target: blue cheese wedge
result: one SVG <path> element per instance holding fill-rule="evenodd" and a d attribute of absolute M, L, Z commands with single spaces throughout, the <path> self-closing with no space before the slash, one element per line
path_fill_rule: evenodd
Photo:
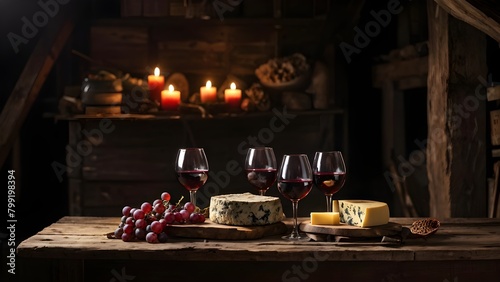
<path fill-rule="evenodd" d="M 338 200 L 339 208 L 340 222 L 345 223 L 351 225 L 362 227 L 367 227 L 388 224 L 390 215 L 388 205 L 382 202 L 367 200 Z"/>
<path fill-rule="evenodd" d="M 209 211 L 209 217 L 212 222 L 220 224 L 245 226 L 264 225 L 276 223 L 284 219 L 283 210 L 280 199 L 276 197 L 255 195 L 250 193 L 243 193 L 241 194 L 234 194 L 220 195 L 211 197 Z"/>

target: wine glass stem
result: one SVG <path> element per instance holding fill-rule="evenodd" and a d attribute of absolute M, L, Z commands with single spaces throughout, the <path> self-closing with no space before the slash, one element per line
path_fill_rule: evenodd
<path fill-rule="evenodd" d="M 196 190 L 191 190 L 189 191 L 190 193 L 190 201 L 196 208 Z"/>
<path fill-rule="evenodd" d="M 332 212 L 332 195 L 326 195 L 327 208 L 327 212 Z"/>
<path fill-rule="evenodd" d="M 265 196 L 265 192 L 267 191 L 263 190 L 259 190 L 261 196 Z"/>
<path fill-rule="evenodd" d="M 298 201 L 292 201 L 293 213 L 293 217 L 294 221 L 293 228 L 291 236 L 293 238 L 298 238 L 299 236 L 297 220 L 297 213 L 298 205 Z"/>

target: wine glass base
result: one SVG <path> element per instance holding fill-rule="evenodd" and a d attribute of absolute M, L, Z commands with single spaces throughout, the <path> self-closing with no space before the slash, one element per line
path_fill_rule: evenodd
<path fill-rule="evenodd" d="M 295 241 L 306 242 L 311 240 L 311 238 L 306 235 L 302 233 L 297 234 L 299 235 L 295 234 L 291 234 L 280 237 L 285 240 Z"/>

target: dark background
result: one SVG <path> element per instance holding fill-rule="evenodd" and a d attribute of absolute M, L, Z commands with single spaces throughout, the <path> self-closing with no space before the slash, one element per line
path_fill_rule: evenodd
<path fill-rule="evenodd" d="M 60 121 L 56 122 L 43 114 L 57 112 L 57 102 L 62 93 L 56 93 L 56 75 L 52 72 L 47 79 L 45 84 L 22 127 L 20 134 L 21 162 L 21 172 L 16 172 L 17 184 L 16 193 L 18 198 L 16 208 L 18 222 L 16 235 L 19 242 L 68 213 L 67 181 L 59 182 L 51 166 L 53 160 L 65 164 L 65 147 L 68 141 L 68 131 L 66 122 Z M 384 54 L 397 47 L 397 19 L 394 18 L 387 28 L 383 28 L 381 33 L 371 40 L 370 44 L 358 54 L 353 55 L 351 64 L 345 63 L 349 88 L 349 93 L 346 93 L 349 104 L 350 161 L 349 166 L 350 176 L 345 188 L 339 193 L 369 198 L 378 198 L 387 201 L 391 201 L 391 193 L 382 175 L 384 171 L 380 157 L 381 139 L 380 134 L 381 96 L 379 91 L 371 87 L 371 68 L 375 57 Z M 21 17 L 26 16 L 30 18 L 39 8 L 35 1 L 22 1 L 9 0 L 0 2 L 1 20 L 1 48 L 3 73 L 1 77 L 2 93 L 0 103 L 3 107 L 15 84 L 34 46 L 44 31 L 42 27 L 35 38 L 29 40 L 27 45 L 21 44 L 19 53 L 15 54 L 6 36 L 10 32 L 19 33 L 22 26 Z M 119 1 L 103 1 L 99 7 L 102 14 L 96 15 L 93 6 L 81 11 L 84 18 L 82 25 L 93 16 L 114 17 L 119 15 Z M 373 18 L 368 12 L 387 8 L 387 1 L 367 1 L 363 10 L 361 20 L 358 26 L 362 27 Z M 9 158 L 2 168 L 2 174 L 6 179 L 8 170 L 13 167 Z M 425 116 L 425 94 L 419 97 L 424 106 L 420 112 Z"/>
<path fill-rule="evenodd" d="M 68 127 L 66 122 L 62 121 L 55 122 L 47 113 L 57 112 L 57 105 L 60 95 L 56 86 L 57 80 L 54 70 L 49 76 L 21 129 L 19 143 L 21 155 L 20 171 L 16 171 L 16 211 L 17 221 L 16 238 L 17 244 L 62 217 L 68 214 L 67 181 L 59 182 L 51 166 L 53 161 L 65 163 L 65 147 L 68 142 Z M 395 15 L 389 25 L 381 30 L 380 34 L 372 39 L 368 46 L 362 49 L 360 54 L 353 54 L 351 63 L 342 62 L 349 91 L 344 94 L 347 101 L 349 116 L 349 177 L 345 187 L 339 192 L 338 197 L 369 198 L 384 201 L 392 204 L 393 195 L 383 175 L 385 171 L 381 158 L 381 91 L 373 88 L 371 83 L 372 69 L 377 57 L 399 47 L 398 38 L 398 20 Z M 41 8 L 33 1 L 2 0 L 0 4 L 0 40 L 2 73 L 0 77 L 1 92 L 0 97 L 0 109 L 4 106 L 36 42 L 44 32 L 44 28 L 40 29 L 36 37 L 29 40 L 28 45 L 21 44 L 18 55 L 14 52 L 7 38 L 9 32 L 20 34 L 22 16 L 30 17 Z M 416 139 L 423 140 L 427 137 L 426 118 L 426 89 L 417 89 L 405 93 L 407 128 L 411 129 L 406 131 L 407 153 L 417 149 L 412 141 Z M 82 10 L 82 20 L 76 30 L 81 32 L 92 17 L 119 17 L 119 1 L 102 1 L 97 8 L 89 4 L 87 8 Z M 369 11 L 385 9 L 388 1 L 366 1 L 357 27 L 363 27 L 373 19 Z M 498 61 L 498 46 L 488 37 L 489 47 L 488 52 L 489 62 Z M 14 166 L 10 157 L 1 168 L 1 176 L 6 181 L 7 171 Z M 426 40 L 427 34 L 423 33 L 410 39 L 410 44 Z M 498 72 L 498 66 L 490 62 L 490 71 L 495 79 Z M 404 10 L 410 9 L 417 1 L 409 2 L 401 1 Z M 78 83 L 78 77 L 71 77 L 68 83 Z M 0 198 L 5 205 L 6 188 Z M 71 57 L 71 63 L 79 63 L 77 59 Z M 348 44 L 353 44 L 352 39 L 347 39 Z M 6 246 L 3 240 L 4 252 Z M 2 254 L 2 261 L 6 256 Z M 2 234 L 5 229 L 1 228 Z"/>

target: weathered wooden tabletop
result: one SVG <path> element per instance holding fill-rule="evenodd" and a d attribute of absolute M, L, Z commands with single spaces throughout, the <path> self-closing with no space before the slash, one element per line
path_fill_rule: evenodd
<path fill-rule="evenodd" d="M 299 242 L 286 241 L 277 236 L 266 237 L 258 240 L 240 241 L 207 240 L 199 239 L 170 239 L 168 243 L 151 244 L 144 242 L 125 242 L 115 239 L 108 239 L 105 234 L 114 230 L 120 222 L 120 218 L 84 217 L 64 217 L 21 243 L 17 250 L 19 259 L 25 258 L 33 261 L 52 260 L 76 262 L 81 275 L 86 271 L 80 264 L 85 261 L 85 267 L 91 267 L 94 261 L 118 262 L 115 267 L 127 265 L 127 261 L 133 261 L 138 264 L 161 260 L 165 266 L 171 261 L 176 264 L 183 261 L 187 263 L 195 261 L 200 264 L 208 264 L 216 262 L 222 265 L 229 265 L 239 262 L 274 262 L 280 273 L 282 281 L 300 281 L 305 279 L 291 271 L 294 263 L 307 270 L 308 266 L 321 269 L 321 265 L 339 266 L 348 269 L 364 266 L 367 273 L 359 272 L 346 277 L 365 277 L 370 271 L 378 274 L 368 276 L 378 281 L 395 275 L 407 281 L 411 278 L 422 279 L 425 272 L 431 275 L 443 275 L 436 281 L 453 280 L 454 276 L 467 280 L 467 274 L 477 278 L 476 272 L 480 272 L 487 277 L 500 277 L 500 219 L 464 219 L 458 218 L 441 221 L 441 226 L 437 233 L 426 239 L 408 239 L 397 245 L 379 245 L 371 243 Z M 416 218 L 392 218 L 391 221 L 409 227 Z M 310 275 L 321 273 L 317 270 L 304 273 Z M 374 269 L 380 266 L 387 266 L 384 271 Z M 409 272 L 414 273 L 409 277 L 403 277 Z M 289 276 L 285 275 L 290 268 Z M 111 275 L 109 269 L 106 274 Z M 260 266 L 261 271 L 266 271 Z"/>

